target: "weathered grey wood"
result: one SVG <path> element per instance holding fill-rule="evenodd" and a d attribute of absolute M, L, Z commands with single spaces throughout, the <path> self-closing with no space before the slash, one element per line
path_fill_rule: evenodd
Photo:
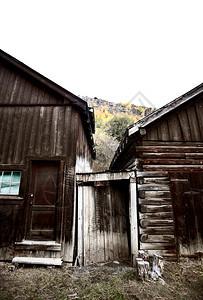
<path fill-rule="evenodd" d="M 46 265 L 61 266 L 62 264 L 62 259 L 60 258 L 52 258 L 34 257 L 14 257 L 12 261 L 12 263 L 23 264 L 40 265 Z"/>
<path fill-rule="evenodd" d="M 138 183 L 141 184 L 147 184 L 151 183 L 158 184 L 170 184 L 170 182 L 168 178 L 169 177 L 139 177 L 138 179 Z"/>
<path fill-rule="evenodd" d="M 139 196 L 141 199 L 148 198 L 162 198 L 166 199 L 167 198 L 171 199 L 170 192 L 171 191 L 146 191 L 142 190 L 144 191 L 139 191 Z"/>
<path fill-rule="evenodd" d="M 150 158 L 157 158 L 161 159 L 166 158 L 171 158 L 169 159 L 174 158 L 172 159 L 177 158 L 175 159 L 179 158 L 183 158 L 181 159 L 185 158 L 185 153 L 181 152 L 182 153 L 174 152 L 176 153 L 166 152 L 167 153 L 163 152 L 164 153 L 160 152 L 139 152 L 138 157 L 141 158 L 145 158 L 143 159 Z"/>
<path fill-rule="evenodd" d="M 158 176 L 156 177 L 160 177 L 164 176 L 162 177 L 166 177 L 168 176 L 168 172 L 166 171 L 153 171 L 149 172 L 143 171 L 137 171 L 136 173 L 136 177 L 153 177 Z"/>
<path fill-rule="evenodd" d="M 140 249 L 145 250 L 165 250 L 174 249 L 175 247 L 175 243 L 144 243 L 140 242 Z"/>
<path fill-rule="evenodd" d="M 192 141 L 191 129 L 190 128 L 188 117 L 186 109 L 185 110 L 181 110 L 178 115 L 178 117 L 182 131 L 183 137 L 185 141 Z"/>
<path fill-rule="evenodd" d="M 163 212 L 172 212 L 173 210 L 172 205 L 141 205 L 140 208 L 140 212 L 143 213 L 148 213 L 155 212 L 153 213 L 160 212 L 158 213 Z"/>
<path fill-rule="evenodd" d="M 78 239 L 77 243 L 78 243 L 77 251 L 77 255 L 79 266 L 84 265 L 84 218 L 84 199 L 83 190 L 83 186 L 78 186 L 77 189 L 78 207 L 78 221 L 77 219 L 78 225 Z"/>
<path fill-rule="evenodd" d="M 182 158 L 178 159 L 170 158 L 172 159 L 154 158 L 147 158 L 143 159 L 139 159 L 139 163 L 143 165 L 151 165 L 149 164 L 156 165 L 177 165 L 175 166 L 182 165 L 192 165 L 201 164 L 201 161 L 197 159 L 199 158 L 194 159 L 190 159 L 188 158 L 187 160 Z"/>
<path fill-rule="evenodd" d="M 134 182 L 130 182 L 130 216 L 131 234 L 131 249 L 133 265 L 135 265 L 135 258 L 137 257 L 138 253 L 138 241 L 139 243 L 138 234 L 138 220 L 137 201 L 137 190 L 136 183 Z"/>
<path fill-rule="evenodd" d="M 142 234 L 140 239 L 142 243 L 168 243 L 170 242 L 175 243 L 175 240 L 174 235 L 154 235 L 146 234 Z"/>
<path fill-rule="evenodd" d="M 172 249 L 173 250 L 167 249 L 169 250 L 163 250 L 157 249 L 159 250 L 147 250 L 147 251 L 149 255 L 149 256 L 153 257 L 154 254 L 164 256 L 162 257 L 168 261 L 170 260 L 173 261 L 177 261 L 177 255 L 176 250 Z"/>
<path fill-rule="evenodd" d="M 142 220 L 141 218 L 140 223 L 141 227 L 145 228 L 149 226 L 153 226 L 154 230 L 157 227 L 162 226 L 162 227 L 164 226 L 165 227 L 169 225 L 173 225 L 174 223 L 173 218 L 168 218 L 170 219 L 166 218 L 167 219 L 159 218 L 156 219 L 152 218 L 154 219 L 148 218 L 145 217 L 147 216 L 142 215 Z"/>
<path fill-rule="evenodd" d="M 147 219 L 149 218 L 153 220 L 154 219 L 173 219 L 173 213 L 171 212 L 155 212 L 153 213 L 139 213 L 139 218 L 142 219 Z"/>
<path fill-rule="evenodd" d="M 161 198 L 146 198 L 142 199 L 140 198 L 138 199 L 138 203 L 140 204 L 147 205 L 145 204 L 154 205 L 160 204 L 158 205 L 164 205 L 171 204 L 171 202 L 172 202 L 170 198 L 163 198 L 159 197 Z"/>
<path fill-rule="evenodd" d="M 142 184 L 138 185 L 138 190 L 141 191 L 168 191 L 170 190 L 170 186 L 165 184 L 156 184 L 151 183 L 147 184 Z"/>
<path fill-rule="evenodd" d="M 32 251 L 33 250 L 40 251 L 44 250 L 45 251 L 61 251 L 61 244 L 54 241 L 38 241 L 24 240 L 21 242 L 15 242 L 15 250 L 28 250 Z"/>
<path fill-rule="evenodd" d="M 168 124 L 167 120 L 163 120 L 161 124 L 158 125 L 158 140 L 166 141 L 169 140 L 169 131 Z"/>
<path fill-rule="evenodd" d="M 195 141 L 201 140 L 201 127 L 199 126 L 198 117 L 197 113 L 196 112 L 195 106 L 190 106 L 187 111 L 187 114 L 189 122 L 189 126 L 191 130 L 191 132 L 192 140 Z"/>
<path fill-rule="evenodd" d="M 95 173 L 91 173 L 77 174 L 77 181 L 80 182 L 80 181 L 84 182 L 88 182 L 105 181 L 122 180 L 129 179 L 130 177 L 134 177 L 134 171 L 125 171 L 121 172 L 113 172 Z"/>
<path fill-rule="evenodd" d="M 160 225 L 156 227 L 152 227 L 146 226 L 139 227 L 139 233 L 142 234 L 148 234 L 153 235 L 153 234 L 157 235 L 162 234 L 169 234 L 174 235 L 174 226 L 173 222 L 171 222 L 171 226 L 167 226 L 164 224 Z"/>
<path fill-rule="evenodd" d="M 203 165 L 201 165 L 201 160 L 195 162 L 197 163 L 195 164 L 190 165 L 192 164 L 185 165 L 187 164 L 171 165 L 173 164 L 169 165 L 143 165 L 143 167 L 144 169 L 149 171 L 150 170 L 168 170 L 168 171 L 173 170 L 178 170 L 176 171 L 183 170 L 189 170 L 194 169 L 198 170 L 199 169 L 203 169 Z"/>
<path fill-rule="evenodd" d="M 199 142 L 200 143 L 188 143 L 190 142 L 184 143 L 172 143 L 162 142 L 156 141 L 156 143 L 148 141 L 143 141 L 143 146 L 136 146 L 136 152 L 151 153 L 194 153 L 203 152 L 203 143 Z"/>

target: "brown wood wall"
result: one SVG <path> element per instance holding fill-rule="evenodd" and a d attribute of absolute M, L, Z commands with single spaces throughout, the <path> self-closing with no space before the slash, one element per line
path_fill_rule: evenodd
<path fill-rule="evenodd" d="M 45 105 L 52 104 L 56 104 L 57 100 L 59 105 L 63 103 L 63 97 L 58 94 L 51 91 L 45 86 L 26 75 L 1 61 L 0 62 L 0 104 L 20 104 L 27 105 L 34 104 L 32 105 L 40 104 Z"/>
<path fill-rule="evenodd" d="M 178 108 L 180 109 L 175 110 L 165 118 L 162 118 L 161 121 L 156 121 L 155 125 L 150 125 L 150 129 L 147 129 L 147 133 L 142 140 L 155 141 L 202 141 L 203 139 L 203 98 L 199 98 L 201 99 L 196 100 L 184 107 Z"/>
<path fill-rule="evenodd" d="M 202 251 L 202 237 L 199 214 L 197 207 L 197 202 L 202 215 L 203 212 L 202 207 L 203 200 L 201 191 L 203 188 L 202 174 L 203 168 L 203 100 L 200 98 L 185 106 L 175 110 L 165 118 L 158 120 L 148 128 L 146 128 L 146 135 L 143 136 L 139 145 L 135 145 L 135 154 L 137 167 L 143 175 L 141 183 L 138 185 L 139 203 L 140 226 L 139 230 L 140 234 L 140 249 L 147 249 L 152 253 L 156 252 L 171 257 L 176 254 L 176 245 L 178 246 L 177 250 L 177 254 L 184 255 L 190 255 Z M 187 185 L 181 185 L 183 178 L 187 179 Z M 165 179 L 160 175 L 165 171 Z M 195 173 L 195 178 L 191 184 L 191 179 Z M 189 222 L 193 226 L 191 231 L 189 227 Z"/>
<path fill-rule="evenodd" d="M 58 225 L 66 242 L 72 240 L 73 213 L 74 183 L 76 156 L 81 156 L 91 163 L 91 154 L 84 129 L 80 114 L 70 103 L 70 102 L 40 83 L 0 61 L 0 167 L 2 170 L 7 169 L 18 169 L 23 171 L 22 175 L 20 195 L 23 199 L 16 201 L 0 197 L 0 215 L 1 221 L 0 244 L 4 250 L 0 251 L 3 255 L 2 259 L 8 258 L 8 253 L 12 252 L 13 243 L 16 239 L 20 240 L 24 237 L 25 227 L 25 216 L 27 199 L 26 195 L 29 176 L 29 160 L 50 160 L 55 159 L 64 161 L 64 175 L 65 181 L 63 193 L 64 203 L 64 222 Z"/>

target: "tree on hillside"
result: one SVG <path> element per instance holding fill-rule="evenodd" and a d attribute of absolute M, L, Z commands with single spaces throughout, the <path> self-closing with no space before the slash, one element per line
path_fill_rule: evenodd
<path fill-rule="evenodd" d="M 96 130 L 95 139 L 96 159 L 93 164 L 93 170 L 96 171 L 102 171 L 109 168 L 109 166 L 117 148 L 119 143 L 118 142 L 115 138 L 113 138 L 100 128 L 97 128 Z"/>
<path fill-rule="evenodd" d="M 105 130 L 107 133 L 118 141 L 120 142 L 125 132 L 126 128 L 130 125 L 134 123 L 129 117 L 125 116 L 119 116 L 117 115 L 115 116 L 107 122 L 105 126 Z"/>

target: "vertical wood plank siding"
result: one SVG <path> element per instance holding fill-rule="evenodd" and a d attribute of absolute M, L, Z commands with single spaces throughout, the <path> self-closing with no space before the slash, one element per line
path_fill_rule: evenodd
<path fill-rule="evenodd" d="M 94 186 L 83 186 L 83 192 L 84 210 L 83 219 L 84 225 L 83 229 L 84 243 L 84 264 L 94 263 L 116 259 L 121 259 L 128 260 L 130 253 L 130 239 L 129 216 L 129 182 L 121 181 L 116 181 L 103 184 L 102 182 Z"/>
<path fill-rule="evenodd" d="M 169 141 L 202 141 L 203 137 L 203 121 L 202 123 L 203 115 L 203 99 L 201 98 L 183 108 L 182 108 L 177 111 L 175 111 L 166 118 L 159 122 L 156 122 L 156 126 L 152 126 L 147 130 L 147 134 L 143 140 Z"/>
<path fill-rule="evenodd" d="M 11 106 L 13 107 L 2 107 L 0 114 L 0 129 L 2 133 L 3 142 L 0 148 L 1 164 L 26 164 L 26 158 L 30 156 L 41 157 L 68 156 L 72 146 L 72 139 L 63 138 L 68 132 L 64 132 L 65 116 L 69 115 L 69 123 L 73 122 L 75 118 L 71 118 L 72 108 L 70 107 L 19 107 Z M 72 128 L 73 138 L 75 135 L 74 127 Z"/>
<path fill-rule="evenodd" d="M 0 200 L 0 217 L 4 216 L 1 226 L 1 228 L 6 227 L 8 231 L 6 235 L 0 231 L 0 243 L 4 250 L 0 250 L 0 255 L 1 259 L 11 259 L 14 241 L 24 239 L 25 227 L 25 217 L 20 220 L 17 218 L 26 213 L 27 197 L 26 197 L 29 174 L 29 160 L 50 160 L 55 159 L 64 161 L 64 180 L 60 189 L 63 190 L 63 221 L 57 228 L 61 226 L 61 237 L 67 245 L 68 251 L 65 255 L 69 261 L 73 258 L 73 243 L 72 239 L 73 221 L 74 182 L 76 158 L 77 155 L 84 157 L 90 163 L 92 158 L 90 149 L 84 127 L 84 123 L 81 118 L 81 112 L 71 104 L 70 100 L 66 99 L 43 83 L 43 77 L 41 82 L 38 81 L 14 66 L 6 63 L 0 57 L 0 164 L 2 169 L 14 167 L 23 170 L 22 177 L 22 182 L 20 190 L 22 201 L 12 203 L 9 199 Z"/>

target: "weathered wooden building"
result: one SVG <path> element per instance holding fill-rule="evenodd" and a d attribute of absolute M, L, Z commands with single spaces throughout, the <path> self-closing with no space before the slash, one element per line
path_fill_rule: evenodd
<path fill-rule="evenodd" d="M 85 265 L 96 262 L 118 259 L 130 259 L 134 262 L 139 250 L 148 250 L 150 255 L 159 254 L 171 259 L 183 256 L 199 256 L 203 251 L 203 224 L 201 219 L 203 212 L 203 84 L 154 112 L 128 128 L 112 161 L 109 172 L 92 173 L 91 164 L 95 155 L 92 134 L 94 130 L 94 115 L 92 110 L 88 108 L 87 103 L 0 50 L 0 225 L 0 260 L 8 260 L 37 263 L 60 264 L 62 260 L 71 263 Z"/>
<path fill-rule="evenodd" d="M 41 75 L 4 52 L 0 50 L 0 260 L 10 260 L 14 257 L 63 258 L 63 260 L 72 263 L 74 258 L 75 226 L 76 219 L 75 202 L 76 197 L 75 190 L 75 173 L 91 171 L 91 162 L 95 154 L 92 134 L 94 130 L 94 118 L 93 111 L 89 109 L 86 102 Z"/>
<path fill-rule="evenodd" d="M 115 170 L 119 170 L 126 169 L 135 171 L 136 183 L 136 196 L 134 200 L 137 206 L 138 212 L 137 228 L 138 232 L 138 239 L 136 242 L 139 249 L 148 250 L 150 254 L 158 253 L 168 257 L 197 256 L 203 253 L 203 224 L 202 220 L 203 212 L 203 83 L 192 90 L 159 109 L 155 111 L 127 129 L 122 141 L 112 161 L 110 169 Z"/>
<path fill-rule="evenodd" d="M 112 259 L 131 259 L 134 263 L 139 250 L 147 250 L 150 256 L 154 254 L 162 255 L 166 258 L 174 260 L 182 256 L 199 256 L 203 251 L 203 224 L 202 220 L 203 210 L 203 84 L 152 113 L 128 128 L 112 161 L 109 172 L 77 174 L 78 202 L 78 219 L 77 256 L 80 264 L 85 264 Z"/>

